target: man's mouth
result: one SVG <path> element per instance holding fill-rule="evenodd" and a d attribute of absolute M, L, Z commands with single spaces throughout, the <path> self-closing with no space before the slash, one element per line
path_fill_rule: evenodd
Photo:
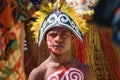
<path fill-rule="evenodd" d="M 64 46 L 60 45 L 55 45 L 52 47 L 57 48 L 62 48 Z"/>

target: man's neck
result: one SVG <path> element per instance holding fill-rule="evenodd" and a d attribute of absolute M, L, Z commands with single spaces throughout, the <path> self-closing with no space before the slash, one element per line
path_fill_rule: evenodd
<path fill-rule="evenodd" d="M 49 59 L 50 57 L 50 60 L 56 63 L 64 64 L 65 63 L 71 62 L 73 58 L 71 55 L 71 52 L 67 52 L 65 53 L 59 54 L 51 53 Z"/>

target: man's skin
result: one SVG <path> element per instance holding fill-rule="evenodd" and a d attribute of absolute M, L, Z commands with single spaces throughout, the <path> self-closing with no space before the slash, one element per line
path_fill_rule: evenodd
<path fill-rule="evenodd" d="M 74 80 L 72 79 L 77 80 L 82 80 L 82 79 L 79 78 L 84 78 L 83 80 L 95 80 L 93 78 L 93 74 L 91 68 L 86 64 L 82 64 L 84 63 L 79 62 L 72 57 L 71 48 L 71 44 L 75 42 L 74 41 L 73 35 L 71 31 L 65 28 L 61 27 L 56 27 L 54 28 L 53 28 L 48 31 L 47 32 L 45 38 L 46 36 L 46 43 L 48 47 L 48 48 L 50 51 L 50 55 L 41 65 L 34 69 L 32 71 L 29 76 L 29 79 L 27 80 Z M 70 74 L 73 72 L 76 75 L 71 76 L 71 75 L 67 75 L 66 73 L 68 72 Z M 58 76 L 61 79 L 57 79 Z M 73 77 L 71 79 L 70 76 Z M 84 74 L 84 77 L 83 76 Z"/>

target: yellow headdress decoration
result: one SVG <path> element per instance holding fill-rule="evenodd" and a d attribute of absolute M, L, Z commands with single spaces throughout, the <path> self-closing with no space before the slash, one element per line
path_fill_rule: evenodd
<path fill-rule="evenodd" d="M 83 39 L 83 36 L 82 35 L 89 29 L 86 26 L 86 21 L 77 14 L 74 8 L 70 7 L 69 6 L 64 0 L 57 0 L 54 4 L 49 2 L 46 0 L 42 2 L 41 5 L 40 10 L 36 12 L 35 13 L 33 16 L 33 17 L 37 18 L 35 22 L 32 23 L 33 25 L 31 29 L 33 32 L 34 30 L 35 38 L 36 39 L 37 39 L 38 44 L 39 42 L 39 46 L 41 42 L 43 37 L 47 30 L 48 30 L 53 27 L 55 27 L 57 23 L 58 23 L 63 26 L 69 29 L 81 40 Z"/>

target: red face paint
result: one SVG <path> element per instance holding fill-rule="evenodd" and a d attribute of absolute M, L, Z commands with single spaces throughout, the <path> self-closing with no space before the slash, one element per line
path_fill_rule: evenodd
<path fill-rule="evenodd" d="M 71 46 L 71 37 L 72 39 L 71 33 L 68 29 L 59 27 L 55 28 L 53 28 L 47 32 L 46 37 L 47 35 L 47 45 L 50 50 L 54 53 L 58 54 L 63 53 L 68 50 L 70 50 Z"/>
<path fill-rule="evenodd" d="M 59 37 L 59 34 L 55 32 L 56 33 L 53 32 L 49 34 L 47 38 L 47 45 L 50 50 L 54 53 L 59 54 L 62 50 L 62 48 L 64 48 L 63 44 L 64 42 L 63 41 L 59 41 L 57 38 Z"/>
<path fill-rule="evenodd" d="M 47 42 L 48 48 L 51 49 L 53 45 L 52 41 L 54 40 L 49 38 L 51 37 L 48 37 Z"/>

